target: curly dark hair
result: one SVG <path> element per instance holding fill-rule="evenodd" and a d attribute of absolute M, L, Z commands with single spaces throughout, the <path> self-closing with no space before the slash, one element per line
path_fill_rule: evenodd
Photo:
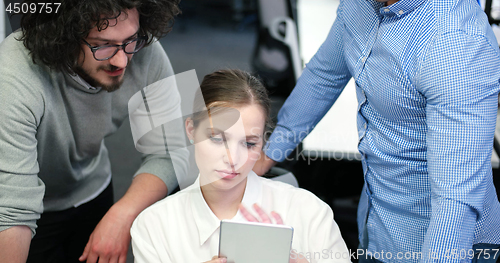
<path fill-rule="evenodd" d="M 72 72 L 77 63 L 78 57 L 82 49 L 82 39 L 86 38 L 92 28 L 96 27 L 100 31 L 107 28 L 113 19 L 117 19 L 124 10 L 137 8 L 140 16 L 140 33 L 148 37 L 147 45 L 164 36 L 172 29 L 174 17 L 180 13 L 178 6 L 180 0 L 56 0 L 61 3 L 58 13 L 37 12 L 24 14 L 21 20 L 22 35 L 20 39 L 29 51 L 34 63 L 40 62 L 55 70 Z M 25 3 L 46 3 L 55 1 L 41 1 L 29 0 Z"/>

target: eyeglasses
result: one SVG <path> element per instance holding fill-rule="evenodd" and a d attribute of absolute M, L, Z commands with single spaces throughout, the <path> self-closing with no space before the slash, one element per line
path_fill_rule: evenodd
<path fill-rule="evenodd" d="M 95 46 L 91 46 L 87 41 L 83 40 L 84 43 L 89 47 L 92 52 L 95 59 L 101 61 L 107 60 L 111 58 L 118 52 L 120 48 L 127 54 L 132 54 L 136 53 L 142 49 L 147 41 L 147 37 L 142 36 L 127 42 L 121 45 L 113 45 Z"/>

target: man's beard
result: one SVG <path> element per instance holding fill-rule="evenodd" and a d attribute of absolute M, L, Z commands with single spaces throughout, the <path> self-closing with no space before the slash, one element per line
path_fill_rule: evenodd
<path fill-rule="evenodd" d="M 112 81 L 111 84 L 105 84 L 92 77 L 89 73 L 80 66 L 77 66 L 73 68 L 74 72 L 76 73 L 84 80 L 90 85 L 93 87 L 100 87 L 108 92 L 112 92 L 115 91 L 120 88 L 124 80 L 123 75 L 110 77 Z M 97 72 L 101 70 L 114 71 L 118 69 L 119 68 L 112 65 L 108 65 L 106 66 L 98 67 Z"/>

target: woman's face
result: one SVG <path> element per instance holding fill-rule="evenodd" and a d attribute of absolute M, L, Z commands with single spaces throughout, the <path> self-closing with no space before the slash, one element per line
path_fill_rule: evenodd
<path fill-rule="evenodd" d="M 208 118 L 203 119 L 196 128 L 192 128 L 192 122 L 188 121 L 186 125 L 188 137 L 194 140 L 195 154 L 195 159 L 201 175 L 200 180 L 202 186 L 210 183 L 215 187 L 219 189 L 230 189 L 243 181 L 251 170 L 258 159 L 263 145 L 263 138 L 265 122 L 264 112 L 261 106 L 256 104 L 244 106 L 213 114 Z M 239 118 L 234 118 L 236 110 L 239 112 Z"/>

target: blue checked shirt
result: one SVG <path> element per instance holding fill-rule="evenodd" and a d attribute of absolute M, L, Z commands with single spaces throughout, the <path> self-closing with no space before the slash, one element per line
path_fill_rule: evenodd
<path fill-rule="evenodd" d="M 362 156 L 365 184 L 358 212 L 358 221 L 361 243 L 372 253 L 379 252 L 379 260 L 386 262 L 468 262 L 473 244 L 482 243 L 500 244 L 500 205 L 492 182 L 491 159 L 493 137 L 496 120 L 500 73 L 500 61 L 498 45 L 484 13 L 475 0 L 401 0 L 387 7 L 373 0 L 341 0 L 336 20 L 326 40 L 312 60 L 307 65 L 294 90 L 279 113 L 279 122 L 267 146 L 266 155 L 277 161 L 285 159 L 284 152 L 290 152 L 320 120 L 334 103 L 351 77 L 355 78 L 358 106 L 357 126 L 359 134 L 359 150 Z M 414 260 L 401 253 L 415 252 Z M 380 252 L 386 253 L 384 258 L 380 258 Z"/>

